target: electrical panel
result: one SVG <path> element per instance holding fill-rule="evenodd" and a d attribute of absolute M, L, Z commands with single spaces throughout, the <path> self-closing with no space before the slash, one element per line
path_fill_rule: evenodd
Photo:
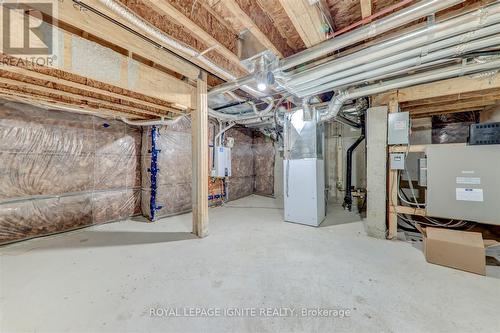
<path fill-rule="evenodd" d="M 405 168 L 405 153 L 391 153 L 390 156 L 390 169 L 393 170 L 404 170 Z"/>
<path fill-rule="evenodd" d="M 500 121 L 495 123 L 490 123 L 474 124 L 470 125 L 469 138 L 469 145 L 481 145 L 500 144 Z"/>
<path fill-rule="evenodd" d="M 432 145 L 427 148 L 427 216 L 474 221 L 489 224 L 500 225 L 500 178 L 498 174 L 500 167 L 500 145 L 473 146 L 469 145 Z"/>
<path fill-rule="evenodd" d="M 214 153 L 214 166 L 211 176 L 219 178 L 230 177 L 231 175 L 231 148 L 220 146 L 216 146 Z"/>
<path fill-rule="evenodd" d="M 404 145 L 409 144 L 410 128 L 410 119 L 409 112 L 399 112 L 395 113 L 390 113 L 388 116 L 388 145 Z"/>

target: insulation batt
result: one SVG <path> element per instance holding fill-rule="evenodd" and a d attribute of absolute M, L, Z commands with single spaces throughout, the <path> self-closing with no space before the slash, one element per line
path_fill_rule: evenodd
<path fill-rule="evenodd" d="M 151 173 L 147 171 L 151 163 L 151 127 L 140 128 L 126 125 L 122 122 L 86 115 L 47 109 L 0 99 L 0 244 L 72 230 L 92 225 L 121 220 L 141 213 L 150 218 Z M 157 212 L 158 218 L 191 211 L 191 124 L 189 118 L 180 118 L 174 125 L 160 127 L 157 142 L 158 156 L 157 193 L 156 204 L 161 207 Z M 227 182 L 228 200 L 234 200 L 254 193 L 273 195 L 274 153 L 273 141 L 247 128 L 233 128 L 224 135 L 235 138 L 235 145 L 232 150 L 232 175 Z M 209 185 L 209 195 L 222 194 L 223 188 L 220 179 Z M 214 135 L 211 125 L 210 138 Z"/>
<path fill-rule="evenodd" d="M 157 126 L 156 150 L 159 150 L 157 157 L 158 169 L 156 174 L 157 182 L 156 207 L 162 207 L 155 211 L 155 219 L 163 217 L 187 212 L 191 210 L 191 184 L 192 180 L 191 139 L 191 123 L 190 119 L 186 117 L 181 117 L 172 126 Z M 141 200 L 142 212 L 148 219 L 153 220 L 150 209 L 151 187 L 151 173 L 146 170 L 150 169 L 152 156 L 151 152 L 152 142 L 151 131 L 152 127 L 144 128 L 142 139 L 143 140 L 142 151 L 142 196 Z"/>
<path fill-rule="evenodd" d="M 192 206 L 191 185 L 192 170 L 191 153 L 191 123 L 189 118 L 181 117 L 173 125 L 157 127 L 159 135 L 156 140 L 156 146 L 160 151 L 157 158 L 158 170 L 156 175 L 157 179 L 156 206 L 161 208 L 155 211 L 154 219 L 190 212 Z M 228 200 L 233 200 L 247 196 L 254 193 L 268 195 L 272 195 L 274 187 L 274 149 L 273 142 L 262 135 L 243 127 L 229 129 L 223 137 L 232 137 L 236 140 L 231 152 L 232 176 L 227 179 Z M 151 173 L 146 171 L 151 167 L 151 126 L 144 129 L 142 139 L 142 191 L 141 203 L 143 215 L 152 221 L 151 210 Z M 223 188 L 220 180 L 216 180 L 213 184 L 210 180 L 208 195 L 223 194 Z M 209 143 L 212 144 L 213 134 L 213 124 L 210 125 Z M 219 199 L 211 199 L 208 204 L 216 204 Z M 213 156 L 209 155 L 209 166 Z"/>
<path fill-rule="evenodd" d="M 20 103 L 0 101 L 0 244 L 74 229 L 85 226 L 119 220 L 140 213 L 140 156 L 141 134 L 139 129 L 128 126 L 121 122 L 103 119 L 98 117 L 44 109 Z"/>
<path fill-rule="evenodd" d="M 256 194 L 267 195 L 274 195 L 274 178 L 275 156 L 275 149 L 273 141 L 268 137 L 264 136 L 262 133 L 256 132 L 253 138 L 253 146 L 254 166 L 255 174 L 254 191 Z"/>

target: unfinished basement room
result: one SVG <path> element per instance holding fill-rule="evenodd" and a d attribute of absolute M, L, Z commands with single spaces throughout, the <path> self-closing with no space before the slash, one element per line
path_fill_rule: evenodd
<path fill-rule="evenodd" d="M 0 285 L 0 333 L 247 332 L 500 332 L 500 0 L 0 0 Z"/>

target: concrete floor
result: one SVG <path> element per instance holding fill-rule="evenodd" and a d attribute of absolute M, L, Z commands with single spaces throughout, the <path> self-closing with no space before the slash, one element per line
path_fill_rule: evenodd
<path fill-rule="evenodd" d="M 352 215 L 336 210 L 320 229 L 285 223 L 277 200 L 253 196 L 210 210 L 210 236 L 202 241 L 190 235 L 190 214 L 170 218 L 151 224 L 129 221 L 104 225 L 0 248 L 1 280 L 1 332 L 172 332 L 176 331 L 203 332 L 303 332 L 361 331 L 398 332 L 500 332 L 500 279 L 475 275 L 426 263 L 421 252 L 409 243 L 380 240 L 366 237 L 361 222 L 338 224 L 357 219 Z M 189 307 L 226 308 L 253 308 L 258 314 L 254 317 L 151 317 L 149 309 L 178 307 L 180 312 Z M 350 309 L 350 317 L 335 317 L 295 316 L 283 317 L 259 315 L 260 308 L 295 308 L 295 314 L 303 308 Z"/>

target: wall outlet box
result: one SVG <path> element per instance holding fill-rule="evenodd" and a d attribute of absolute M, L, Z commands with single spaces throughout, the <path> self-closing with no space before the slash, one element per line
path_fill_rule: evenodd
<path fill-rule="evenodd" d="M 390 156 L 390 166 L 391 170 L 404 170 L 405 168 L 405 153 L 391 153 Z"/>

